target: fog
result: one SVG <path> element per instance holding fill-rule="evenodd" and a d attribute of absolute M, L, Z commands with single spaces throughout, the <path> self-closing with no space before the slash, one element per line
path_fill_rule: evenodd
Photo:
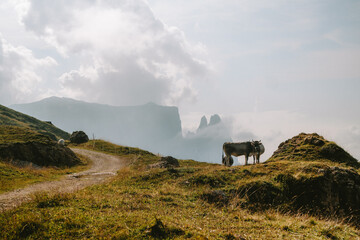
<path fill-rule="evenodd" d="M 66 131 L 71 132 L 79 130 L 85 131 L 89 136 L 89 138 L 104 139 L 122 145 L 134 147 L 138 147 L 163 155 L 171 155 L 178 158 L 187 159 L 217 163 L 221 163 L 221 158 L 222 144 L 227 141 L 231 141 L 230 130 L 226 124 L 222 122 L 220 116 L 215 114 L 209 119 L 209 124 L 205 116 L 202 118 L 203 122 L 195 132 L 189 132 L 185 135 L 182 134 L 181 119 L 177 107 L 172 107 L 160 106 L 153 103 L 136 106 L 125 106 L 119 107 L 107 105 L 90 103 L 64 98 L 51 97 L 35 103 L 14 105 L 10 107 L 16 110 L 33 116 L 45 121 L 50 121 L 56 126 Z"/>

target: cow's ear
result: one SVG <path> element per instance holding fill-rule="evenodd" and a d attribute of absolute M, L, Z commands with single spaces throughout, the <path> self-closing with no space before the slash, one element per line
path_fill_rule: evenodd
<path fill-rule="evenodd" d="M 261 140 L 259 140 L 259 143 L 261 143 Z"/>

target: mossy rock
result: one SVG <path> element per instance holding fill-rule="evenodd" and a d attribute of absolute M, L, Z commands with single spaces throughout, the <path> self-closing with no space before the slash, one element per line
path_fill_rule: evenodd
<path fill-rule="evenodd" d="M 296 136 L 281 143 L 278 148 L 267 162 L 284 160 L 291 161 L 328 161 L 347 164 L 346 165 L 358 168 L 360 167 L 359 161 L 354 158 L 348 153 L 343 149 L 335 143 L 327 140 L 323 137 L 315 133 L 309 134 L 301 133 Z"/>
<path fill-rule="evenodd" d="M 71 167 L 81 163 L 80 159 L 68 148 L 58 144 L 47 136 L 44 135 L 24 127 L 10 126 L 0 126 L 0 160 L 13 163 L 16 165 L 21 165 L 25 162 L 33 163 L 39 166 Z"/>

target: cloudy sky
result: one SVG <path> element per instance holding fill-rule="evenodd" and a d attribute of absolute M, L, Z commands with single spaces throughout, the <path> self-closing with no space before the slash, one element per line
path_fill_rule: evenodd
<path fill-rule="evenodd" d="M 138 105 L 151 101 L 159 104 L 179 106 L 184 132 L 197 128 L 202 115 L 219 114 L 231 128 L 233 140 L 262 139 L 267 149 L 265 158 L 270 156 L 280 142 L 301 132 L 316 132 L 338 143 L 360 160 L 360 2 L 356 0 L 295 0 L 291 1 L 277 0 L 195 0 L 189 1 L 171 0 L 59 0 L 55 1 L 37 0 L 1 0 L 0 5 L 0 104 L 6 105 L 35 101 L 52 95 L 115 105 Z"/>

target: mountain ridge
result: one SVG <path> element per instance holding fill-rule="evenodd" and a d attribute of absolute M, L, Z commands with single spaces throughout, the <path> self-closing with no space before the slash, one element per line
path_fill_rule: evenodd
<path fill-rule="evenodd" d="M 210 117 L 210 124 L 200 131 L 183 136 L 180 115 L 177 106 L 161 106 L 151 102 L 143 105 L 131 106 L 114 106 L 103 104 L 85 102 L 67 98 L 51 97 L 32 103 L 11 105 L 17 110 L 45 120 L 51 120 L 56 125 L 70 132 L 75 131 L 82 130 L 91 138 L 103 139 L 117 144 L 142 148 L 153 152 L 185 159 L 195 159 L 206 162 L 220 162 L 221 158 L 221 147 L 224 142 L 230 140 L 229 132 L 226 126 L 221 121 L 220 117 L 216 114 Z"/>
<path fill-rule="evenodd" d="M 96 138 L 103 138 L 121 144 L 141 147 L 147 149 L 151 147 L 154 143 L 158 143 L 156 147 L 160 149 L 162 143 L 181 135 L 182 130 L 180 116 L 177 107 L 169 106 L 162 106 L 152 103 L 134 106 L 115 106 L 103 104 L 86 102 L 67 98 L 51 97 L 32 103 L 11 105 L 17 110 L 44 120 L 50 120 L 60 127 L 70 132 L 77 130 L 84 130 L 90 137 L 94 134 Z"/>

